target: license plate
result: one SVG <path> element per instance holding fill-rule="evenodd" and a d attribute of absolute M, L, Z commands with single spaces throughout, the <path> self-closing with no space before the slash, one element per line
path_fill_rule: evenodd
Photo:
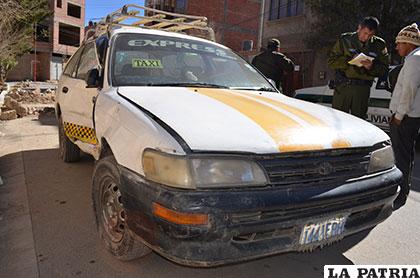
<path fill-rule="evenodd" d="M 300 244 L 302 245 L 320 242 L 337 237 L 343 234 L 346 220 L 348 216 L 339 216 L 330 219 L 317 221 L 312 222 L 305 225 L 302 230 L 300 238 Z"/>

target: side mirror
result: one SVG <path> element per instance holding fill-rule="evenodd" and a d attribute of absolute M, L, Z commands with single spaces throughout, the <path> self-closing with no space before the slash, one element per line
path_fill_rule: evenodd
<path fill-rule="evenodd" d="M 389 90 L 389 83 L 387 79 L 383 78 L 379 78 L 376 80 L 376 84 L 375 89 L 378 90 Z"/>
<path fill-rule="evenodd" d="M 98 88 L 99 86 L 99 82 L 100 78 L 99 74 L 99 70 L 95 68 L 88 71 L 87 75 L 86 80 L 85 80 L 87 84 L 86 88 Z"/>

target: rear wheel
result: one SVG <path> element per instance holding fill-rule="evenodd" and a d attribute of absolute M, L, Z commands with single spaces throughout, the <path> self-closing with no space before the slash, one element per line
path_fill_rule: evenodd
<path fill-rule="evenodd" d="M 59 137 L 59 155 L 61 159 L 65 162 L 75 162 L 79 160 L 80 158 L 80 151 L 79 147 L 72 142 L 65 134 L 63 122 L 61 116 L 58 121 Z"/>
<path fill-rule="evenodd" d="M 113 156 L 109 156 L 100 160 L 96 164 L 93 177 L 93 188 L 92 195 L 97 226 L 99 235 L 107 250 L 116 257 L 121 260 L 130 260 L 142 257 L 150 253 L 151 249 L 135 238 L 134 234 L 129 228 L 126 222 L 126 215 L 122 201 L 120 189 L 120 175 L 115 160 Z"/>

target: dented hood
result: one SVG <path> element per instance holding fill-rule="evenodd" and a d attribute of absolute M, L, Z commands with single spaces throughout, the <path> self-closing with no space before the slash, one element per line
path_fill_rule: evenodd
<path fill-rule="evenodd" d="M 333 109 L 287 97 L 278 93 L 222 89 L 171 87 L 119 87 L 118 93 L 154 115 L 164 122 L 181 136 L 192 150 L 199 151 L 243 152 L 260 153 L 273 153 L 371 146 L 375 144 L 390 139 L 383 131 L 363 120 Z"/>

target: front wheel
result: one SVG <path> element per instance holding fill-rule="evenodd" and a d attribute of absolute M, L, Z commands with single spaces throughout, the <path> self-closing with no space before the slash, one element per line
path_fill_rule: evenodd
<path fill-rule="evenodd" d="M 93 178 L 93 188 L 92 195 L 96 220 L 99 236 L 109 252 L 119 259 L 125 261 L 142 257 L 150 253 L 151 249 L 135 238 L 132 231 L 129 228 L 126 222 L 126 215 L 122 201 L 120 189 L 120 176 L 114 156 L 108 156 L 98 161 L 95 167 Z"/>
<path fill-rule="evenodd" d="M 63 122 L 61 116 L 58 120 L 59 138 L 59 155 L 61 159 L 65 162 L 75 162 L 79 160 L 80 158 L 80 151 L 79 147 L 72 142 L 71 141 L 65 134 Z"/>

